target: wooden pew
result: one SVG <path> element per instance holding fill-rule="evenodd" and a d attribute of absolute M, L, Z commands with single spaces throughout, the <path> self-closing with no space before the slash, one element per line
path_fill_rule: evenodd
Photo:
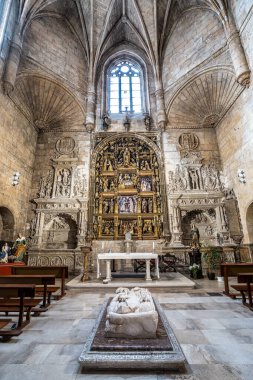
<path fill-rule="evenodd" d="M 34 299 L 35 295 L 35 284 L 0 284 L 0 311 L 7 313 L 10 312 L 19 312 L 18 323 L 18 327 L 21 328 L 30 321 L 30 314 L 32 309 L 39 304 L 40 300 Z M 23 322 L 24 313 L 26 310 L 26 323 Z"/>
<path fill-rule="evenodd" d="M 252 291 L 253 293 L 253 273 L 238 273 L 237 278 L 238 284 L 234 284 L 230 286 L 240 292 L 242 296 L 242 303 L 246 306 L 253 310 Z M 246 293 L 248 296 L 248 304 L 246 301 Z"/>
<path fill-rule="evenodd" d="M 50 304 L 50 297 L 49 298 L 50 290 L 48 293 L 48 285 L 55 285 L 55 276 L 53 275 L 9 275 L 7 276 L 0 276 L 0 284 L 29 284 L 42 285 L 43 287 L 43 300 L 42 307 L 40 311 L 46 311 L 47 309 L 48 304 Z M 37 294 L 37 285 L 36 287 L 36 296 Z M 48 300 L 49 302 L 47 302 L 47 294 L 48 296 Z"/>
<path fill-rule="evenodd" d="M 8 329 L 4 329 L 8 324 L 12 322 L 12 320 L 10 319 L 0 319 L 0 336 L 2 336 L 2 340 L 4 341 L 8 341 L 11 337 L 18 336 L 22 333 L 22 329 L 18 328 L 12 329 L 14 328 Z"/>
<path fill-rule="evenodd" d="M 17 275 L 54 275 L 56 279 L 57 278 L 61 278 L 61 294 L 56 298 L 58 299 L 64 296 L 65 294 L 65 281 L 68 277 L 68 266 L 25 266 L 23 267 L 12 267 L 12 274 Z M 48 286 L 48 289 L 51 289 L 51 286 Z M 41 288 L 41 292 L 43 290 L 42 286 Z M 37 287 L 38 291 L 39 287 Z"/>
<path fill-rule="evenodd" d="M 253 264 L 252 262 L 250 263 L 222 263 L 220 266 L 221 274 L 224 278 L 224 283 L 225 289 L 223 293 L 232 298 L 236 298 L 236 294 L 232 293 L 230 293 L 229 289 L 229 285 L 228 281 L 229 277 L 235 277 L 240 273 L 253 273 Z"/>

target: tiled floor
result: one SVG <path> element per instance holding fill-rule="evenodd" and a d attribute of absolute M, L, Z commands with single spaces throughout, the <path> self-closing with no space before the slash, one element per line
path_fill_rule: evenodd
<path fill-rule="evenodd" d="M 188 361 L 186 374 L 140 373 L 115 372 L 82 374 L 79 367 L 78 358 L 81 352 L 85 341 L 91 330 L 99 310 L 105 298 L 113 293 L 108 289 L 96 291 L 69 290 L 67 296 L 60 301 L 56 301 L 47 313 L 38 317 L 34 317 L 29 325 L 21 335 L 7 343 L 0 343 L 0 380 L 30 380 L 115 379 L 130 379 L 165 380 L 169 379 L 230 380 L 238 379 L 253 380 L 253 312 L 243 307 L 240 300 L 234 300 L 221 295 L 223 284 L 216 281 L 198 280 L 198 288 L 187 293 L 169 293 L 164 290 L 154 292 L 160 302 Z"/>

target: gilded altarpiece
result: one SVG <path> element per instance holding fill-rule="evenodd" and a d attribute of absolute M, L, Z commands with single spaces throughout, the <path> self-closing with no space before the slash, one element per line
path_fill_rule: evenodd
<path fill-rule="evenodd" d="M 157 137 L 153 136 L 149 139 L 128 135 L 112 139 L 108 137 L 101 141 L 100 137 L 97 138 L 93 162 L 95 171 L 93 184 L 94 202 L 92 206 L 93 212 L 93 238 L 98 239 L 105 239 L 120 240 L 125 238 L 125 233 L 131 231 L 133 239 L 156 239 L 161 237 L 163 228 L 161 192 L 160 163 L 160 156 L 158 146 Z"/>

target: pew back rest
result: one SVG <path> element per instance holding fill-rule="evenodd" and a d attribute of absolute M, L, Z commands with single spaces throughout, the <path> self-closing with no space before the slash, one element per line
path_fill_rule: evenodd
<path fill-rule="evenodd" d="M 54 275 L 56 279 L 57 278 L 68 278 L 68 267 L 66 266 L 26 266 L 22 267 L 12 267 L 12 274 L 19 275 L 43 275 L 41 274 L 48 275 Z"/>
<path fill-rule="evenodd" d="M 14 275 L 0 276 L 0 284 L 28 284 L 45 285 L 43 284 L 54 285 L 55 283 L 55 276 L 53 275 L 46 275 L 42 274 L 44 275 Z"/>
<path fill-rule="evenodd" d="M 238 273 L 248 273 L 252 271 L 253 271 L 253 263 L 224 263 L 220 265 L 221 272 L 221 276 L 225 276 L 232 277 L 237 276 Z"/>
<path fill-rule="evenodd" d="M 0 297 L 5 298 L 31 297 L 32 299 L 35 295 L 35 285 L 33 284 L 1 284 L 0 287 Z"/>
<path fill-rule="evenodd" d="M 237 275 L 237 279 L 238 283 L 249 283 L 247 284 L 253 283 L 253 273 L 238 273 Z"/>

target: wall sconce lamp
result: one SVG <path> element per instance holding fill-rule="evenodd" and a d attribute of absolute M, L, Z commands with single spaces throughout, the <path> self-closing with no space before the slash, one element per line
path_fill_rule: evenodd
<path fill-rule="evenodd" d="M 241 169 L 238 169 L 237 174 L 238 178 L 240 183 L 244 183 L 245 185 L 246 181 L 245 176 L 245 171 Z"/>
<path fill-rule="evenodd" d="M 19 184 L 20 174 L 19 172 L 14 172 L 13 176 L 12 177 L 12 185 L 15 186 Z"/>

